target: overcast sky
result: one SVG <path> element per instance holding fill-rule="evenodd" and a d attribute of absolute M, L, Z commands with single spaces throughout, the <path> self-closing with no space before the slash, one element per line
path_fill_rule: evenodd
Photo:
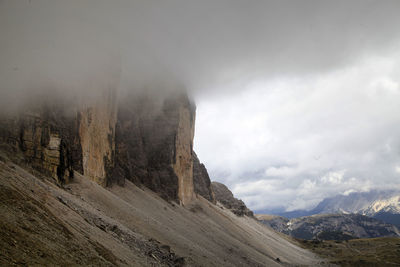
<path fill-rule="evenodd" d="M 258 210 L 282 208 L 288 210 L 312 208 L 325 197 L 357 191 L 400 188 L 400 21 L 394 12 L 400 12 L 400 2 L 376 1 L 335 1 L 306 4 L 293 1 L 289 4 L 272 5 L 272 18 L 258 18 L 259 25 L 252 29 L 256 39 L 265 41 L 265 51 L 259 52 L 262 56 L 256 63 L 263 61 L 261 69 L 253 69 L 251 65 L 253 58 L 243 67 L 228 69 L 225 83 L 216 84 L 217 89 L 230 92 L 214 98 L 205 97 L 198 100 L 195 148 L 201 160 L 205 162 L 212 179 L 227 184 L 238 198 L 242 198 L 251 209 Z"/>
<path fill-rule="evenodd" d="M 160 90 L 180 84 L 186 87 L 197 101 L 197 115 L 195 148 L 201 160 L 206 164 L 212 179 L 226 184 L 254 210 L 280 207 L 285 209 L 310 208 L 325 197 L 347 192 L 400 187 L 400 1 L 366 0 L 305 1 L 227 0 L 114 0 L 0 0 L 0 107 L 13 106 L 20 97 L 38 93 L 39 89 L 48 88 L 62 94 L 93 92 L 103 87 L 116 87 L 121 91 L 139 88 L 153 88 Z"/>

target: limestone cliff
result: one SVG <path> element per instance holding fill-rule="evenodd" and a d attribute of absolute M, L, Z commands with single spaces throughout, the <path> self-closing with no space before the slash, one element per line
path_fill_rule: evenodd
<path fill-rule="evenodd" d="M 192 200 L 194 196 L 193 173 L 193 149 L 194 127 L 195 114 L 189 102 L 182 101 L 178 108 L 178 123 L 174 141 L 175 145 L 174 156 L 172 165 L 175 173 L 178 178 L 178 198 L 184 204 L 188 203 Z"/>
<path fill-rule="evenodd" d="M 0 124 L 0 136 L 3 144 L 7 144 L 15 152 L 22 152 L 25 161 L 35 169 L 42 172 L 46 175 L 53 177 L 60 185 L 72 180 L 74 170 L 85 175 L 103 186 L 107 184 L 107 171 L 113 163 L 115 145 L 116 99 L 114 90 L 108 90 L 102 95 L 89 101 L 84 106 L 76 103 L 63 103 L 59 101 L 49 104 L 32 105 L 20 113 L 8 117 L 2 116 Z"/>
<path fill-rule="evenodd" d="M 214 191 L 213 193 L 211 186 L 211 183 L 206 167 L 201 163 L 196 154 L 196 153 L 193 152 L 193 174 L 194 190 L 195 192 L 211 202 L 215 204 L 216 200 L 215 199 Z"/>
<path fill-rule="evenodd" d="M 106 90 L 96 101 L 88 106 L 84 106 L 78 113 L 79 129 L 79 136 L 82 152 L 82 160 L 83 174 L 101 185 L 106 186 L 107 184 L 107 170 L 113 167 L 115 147 L 115 130 L 117 110 L 116 94 L 114 90 Z"/>
<path fill-rule="evenodd" d="M 25 160 L 36 169 L 56 179 L 60 185 L 73 179 L 73 171 L 77 171 L 104 187 L 116 183 L 123 185 L 126 178 L 138 184 L 142 184 L 151 189 L 167 200 L 174 200 L 184 205 L 190 203 L 195 196 L 195 192 L 193 179 L 195 174 L 197 192 L 212 202 L 213 197 L 207 172 L 193 152 L 193 144 L 195 121 L 195 108 L 185 92 L 178 91 L 166 97 L 150 95 L 126 97 L 117 104 L 115 90 L 105 90 L 99 95 L 78 103 L 44 105 L 40 105 L 12 118 L 4 118 L 0 123 L 0 139 L 23 153 Z"/>
<path fill-rule="evenodd" d="M 174 94 L 169 97 L 158 102 L 147 96 L 133 97 L 120 104 L 116 132 L 116 154 L 115 167 L 112 174 L 112 181 L 122 184 L 125 178 L 137 183 L 143 184 L 159 194 L 165 199 L 180 201 L 184 204 L 189 203 L 194 196 L 193 181 L 193 146 L 195 111 L 194 106 L 185 94 Z"/>
<path fill-rule="evenodd" d="M 55 179 L 57 183 L 62 184 L 69 181 L 73 178 L 73 170 L 81 170 L 81 154 L 79 140 L 76 135 L 77 127 L 76 120 L 65 114 L 65 110 L 59 107 L 43 107 L 8 118 L 2 118 L 0 135 L 3 145 L 7 145 L 9 150 L 14 153 L 22 153 L 24 160 L 35 169 Z"/>

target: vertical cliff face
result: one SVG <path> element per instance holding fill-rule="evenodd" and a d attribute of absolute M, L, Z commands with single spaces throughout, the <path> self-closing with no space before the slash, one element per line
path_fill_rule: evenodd
<path fill-rule="evenodd" d="M 211 181 L 208 174 L 206 167 L 201 163 L 196 154 L 196 153 L 193 152 L 193 175 L 194 191 L 209 201 L 215 204 L 216 202 L 214 193 L 211 187 Z"/>
<path fill-rule="evenodd" d="M 34 168 L 55 179 L 60 184 L 68 182 L 72 179 L 74 170 L 85 175 L 103 186 L 107 184 L 107 170 L 112 167 L 115 147 L 116 101 L 115 91 L 108 90 L 94 100 L 80 106 L 76 103 L 70 103 L 66 104 L 61 101 L 56 103 L 39 105 L 27 109 L 20 114 L 5 118 L 3 117 L 0 123 L 1 129 L 0 133 L 2 141 L 12 147 L 15 152 L 21 151 L 24 156 L 25 161 Z"/>
<path fill-rule="evenodd" d="M 53 105 L 49 107 L 35 107 L 35 111 L 1 121 L 0 138 L 5 142 L 23 153 L 25 160 L 35 168 L 56 179 L 58 183 L 63 184 L 73 178 L 73 171 L 77 171 L 101 185 L 106 186 L 112 183 L 124 184 L 126 178 L 138 184 L 142 184 L 156 192 L 165 199 L 187 204 L 195 197 L 195 184 L 197 192 L 210 201 L 214 201 L 207 172 L 193 152 L 193 143 L 195 124 L 195 108 L 185 93 L 179 92 L 164 98 L 160 96 L 137 96 L 126 98 L 117 105 L 115 90 L 105 90 L 100 96 L 90 99 L 83 104 L 74 103 L 69 106 L 68 116 L 64 114 L 67 105 Z M 196 184 L 193 183 L 196 176 Z"/>
<path fill-rule="evenodd" d="M 115 149 L 115 130 L 117 111 L 115 90 L 105 90 L 102 96 L 89 106 L 84 106 L 78 114 L 79 130 L 79 136 L 82 152 L 82 162 L 83 174 L 101 185 L 106 186 L 107 184 L 108 171 L 113 165 Z"/>
<path fill-rule="evenodd" d="M 8 145 L 10 149 L 16 152 L 20 151 L 24 156 L 25 161 L 35 169 L 55 179 L 57 183 L 62 184 L 69 181 L 73 178 L 73 169 L 81 170 L 81 155 L 79 145 L 79 140 L 75 134 L 77 130 L 76 120 L 66 115 L 62 108 L 57 107 L 42 107 L 11 118 L 3 118 L 1 122 L 1 138 L 4 144 Z"/>
<path fill-rule="evenodd" d="M 177 130 L 176 130 L 174 143 L 175 143 L 173 164 L 172 164 L 174 171 L 178 178 L 178 198 L 184 205 L 190 202 L 194 196 L 193 173 L 193 149 L 194 127 L 195 115 L 194 110 L 189 103 L 183 99 L 182 102 L 178 103 L 178 115 Z"/>
<path fill-rule="evenodd" d="M 167 98 L 158 101 L 148 96 L 133 97 L 121 103 L 118 113 L 118 119 L 116 131 L 116 154 L 115 167 L 112 174 L 112 180 L 121 184 L 125 178 L 137 183 L 143 184 L 157 193 L 165 199 L 180 201 L 184 204 L 188 204 L 194 195 L 193 182 L 193 157 L 192 153 L 194 132 L 195 110 L 194 106 L 185 94 L 174 94 Z"/>

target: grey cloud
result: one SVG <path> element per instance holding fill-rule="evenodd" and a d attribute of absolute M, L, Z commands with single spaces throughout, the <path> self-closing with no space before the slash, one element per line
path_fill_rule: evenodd
<path fill-rule="evenodd" d="M 41 87 L 45 84 L 51 88 L 62 87 L 61 91 L 74 90 L 80 92 L 95 80 L 100 81 L 90 86 L 98 87 L 112 79 L 113 86 L 128 90 L 139 87 L 169 87 L 165 83 L 173 85 L 178 83 L 199 95 L 203 92 L 218 91 L 241 90 L 248 81 L 258 77 L 327 71 L 355 60 L 365 53 L 385 51 L 396 48 L 394 42 L 399 39 L 397 34 L 400 21 L 398 14 L 399 2 L 395 1 L 230 1 L 188 1 L 168 0 L 131 1 L 123 0 L 111 1 L 97 0 L 71 1 L 29 0 L 1 0 L 0 5 L 0 30 L 2 37 L 0 48 L 2 91 L 24 88 Z M 121 80 L 116 84 L 116 76 Z"/>

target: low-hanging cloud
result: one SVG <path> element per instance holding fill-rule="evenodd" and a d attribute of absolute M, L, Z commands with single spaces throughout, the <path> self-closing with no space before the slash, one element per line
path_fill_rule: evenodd
<path fill-rule="evenodd" d="M 253 0 L 249 2 L 225 0 L 188 1 L 174 0 L 160 1 L 156 0 L 140 1 L 118 0 L 114 1 L 98 0 L 0 0 L 0 67 L 1 89 L 3 96 L 10 95 L 15 96 L 15 92 L 22 90 L 22 95 L 37 88 L 49 88 L 63 92 L 83 93 L 99 87 L 120 87 L 121 91 L 137 88 L 159 87 L 158 91 L 179 84 L 193 91 L 195 95 L 210 95 L 211 91 L 226 93 L 233 90 L 243 90 L 244 85 L 255 78 L 325 71 L 347 64 L 370 52 L 378 53 L 383 50 L 397 49 L 399 17 L 397 13 L 399 5 L 397 1 L 268 1 Z"/>

